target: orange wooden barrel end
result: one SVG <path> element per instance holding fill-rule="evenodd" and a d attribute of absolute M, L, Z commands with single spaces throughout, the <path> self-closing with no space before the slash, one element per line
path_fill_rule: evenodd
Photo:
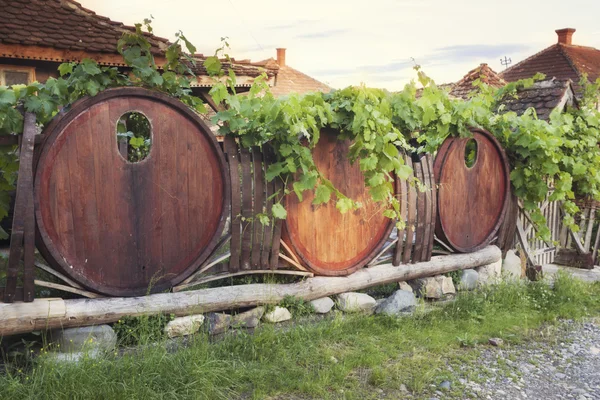
<path fill-rule="evenodd" d="M 38 248 L 52 265 L 89 289 L 108 295 L 131 296 L 165 290 L 189 277 L 214 249 L 222 232 L 229 207 L 229 182 L 224 156 L 209 128 L 184 104 L 163 94 L 139 88 L 117 88 L 76 102 L 69 111 L 59 114 L 45 130 L 46 140 L 36 166 L 34 192 L 36 211 Z M 134 111 L 141 113 L 151 122 L 152 146 L 148 157 L 137 163 L 129 162 L 119 154 L 116 135 L 117 123 L 124 114 Z"/>
<path fill-rule="evenodd" d="M 355 211 L 342 214 L 336 209 L 334 200 L 325 205 L 312 206 L 313 193 L 305 192 L 301 203 L 293 192 L 286 197 L 287 218 L 284 225 L 283 238 L 311 271 L 318 275 L 335 276 L 348 275 L 364 266 L 375 257 L 389 236 L 393 226 L 393 221 L 383 215 L 380 204 L 372 201 L 366 187 L 358 162 L 351 164 L 347 157 L 351 141 L 338 141 L 336 132 L 331 130 L 323 130 L 319 141 L 313 152 L 313 158 L 319 170 L 343 193 L 354 200 L 362 202 L 363 207 Z"/>
<path fill-rule="evenodd" d="M 472 138 L 448 138 L 441 146 L 434 163 L 434 171 L 438 187 L 436 233 L 437 237 L 458 252 L 473 252 L 490 244 L 495 238 L 506 214 L 510 193 L 510 172 L 506 155 L 498 141 L 488 132 L 472 128 L 473 138 L 476 143 L 476 156 L 471 167 L 467 167 L 465 157 L 467 143 Z"/>

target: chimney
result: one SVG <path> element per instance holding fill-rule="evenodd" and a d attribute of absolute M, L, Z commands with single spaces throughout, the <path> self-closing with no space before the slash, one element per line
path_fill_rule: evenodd
<path fill-rule="evenodd" d="M 277 48 L 277 62 L 280 67 L 284 67 L 286 64 L 286 48 Z"/>
<path fill-rule="evenodd" d="M 565 29 L 561 29 L 554 31 L 557 33 L 558 37 L 558 43 L 560 44 L 571 45 L 572 43 L 572 37 L 576 29 L 570 28 L 563 28 Z"/>

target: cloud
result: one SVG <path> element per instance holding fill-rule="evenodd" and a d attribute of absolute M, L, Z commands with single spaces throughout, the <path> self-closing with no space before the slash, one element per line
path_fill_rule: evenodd
<path fill-rule="evenodd" d="M 488 59 L 506 56 L 526 51 L 530 49 L 530 45 L 520 44 L 474 44 L 470 45 L 461 45 L 449 46 L 435 49 L 434 52 L 422 57 L 426 62 L 441 61 L 445 61 L 449 63 L 460 62 L 471 59 Z"/>
<path fill-rule="evenodd" d="M 349 29 L 331 29 L 333 30 L 328 30 L 324 31 L 307 33 L 305 34 L 296 35 L 295 38 L 298 39 L 317 39 L 328 38 L 336 36 L 338 36 L 347 32 L 349 32 Z"/>
<path fill-rule="evenodd" d="M 413 60 L 408 59 L 405 61 L 393 61 L 393 62 L 376 65 L 365 65 L 358 67 L 361 72 L 379 74 L 384 73 L 395 72 L 411 68 L 414 64 Z"/>

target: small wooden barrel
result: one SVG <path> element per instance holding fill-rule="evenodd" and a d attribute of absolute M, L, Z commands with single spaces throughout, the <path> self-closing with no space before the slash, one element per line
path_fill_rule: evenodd
<path fill-rule="evenodd" d="M 117 88 L 76 102 L 69 111 L 59 114 L 45 130 L 46 139 L 36 167 L 34 192 L 38 233 L 38 248 L 52 265 L 86 287 L 107 295 L 130 296 L 165 290 L 189 277 L 213 250 L 222 232 L 229 207 L 229 179 L 223 154 L 210 130 L 199 117 L 180 101 L 159 93 L 139 88 Z M 136 164 L 128 161 L 119 154 L 116 134 L 118 122 L 123 115 L 133 111 L 141 113 L 149 120 L 152 131 L 152 146 L 148 157 Z"/>
<path fill-rule="evenodd" d="M 322 130 L 319 142 L 313 150 L 313 158 L 318 169 L 328 179 L 343 193 L 354 200 L 359 201 L 364 205 L 355 211 L 342 214 L 336 208 L 334 201 L 316 206 L 312 205 L 314 194 L 305 192 L 301 203 L 293 192 L 286 197 L 287 218 L 284 224 L 283 239 L 300 258 L 307 267 L 316 274 L 332 276 L 347 275 L 362 267 L 375 257 L 389 236 L 394 224 L 392 220 L 383 216 L 382 205 L 372 201 L 364 182 L 364 178 L 358 163 L 351 164 L 347 157 L 351 141 L 338 141 L 336 132 L 331 130 Z"/>
<path fill-rule="evenodd" d="M 441 146 L 434 163 L 434 169 L 438 190 L 438 198 L 436 232 L 437 237 L 458 252 L 471 252 L 481 249 L 493 241 L 504 218 L 506 212 L 510 194 L 510 171 L 505 153 L 498 141 L 488 132 L 472 128 L 473 138 L 448 138 Z M 466 148 L 469 140 L 474 140 L 477 146 L 476 157 L 472 166 L 468 167 L 465 160 Z"/>

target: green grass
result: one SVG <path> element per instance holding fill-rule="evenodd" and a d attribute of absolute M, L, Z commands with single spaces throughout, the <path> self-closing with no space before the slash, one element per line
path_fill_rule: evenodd
<path fill-rule="evenodd" d="M 382 390 L 391 398 L 402 398 L 399 391 L 403 385 L 418 396 L 425 396 L 431 387 L 446 379 L 454 382 L 450 394 L 460 398 L 459 385 L 448 367 L 467 363 L 476 365 L 479 348 L 491 337 L 500 337 L 509 346 L 539 335 L 539 329 L 563 318 L 577 318 L 600 315 L 600 284 L 587 284 L 559 275 L 553 288 L 542 282 L 523 284 L 505 283 L 473 292 L 460 294 L 454 302 L 436 307 L 430 312 L 418 311 L 412 316 L 401 318 L 375 316 L 345 315 L 314 324 L 299 325 L 285 331 L 266 324 L 254 334 L 232 335 L 212 344 L 205 335 L 195 336 L 188 346 L 170 354 L 163 345 L 147 345 L 135 353 L 119 356 L 112 354 L 100 360 L 85 360 L 76 365 L 56 365 L 43 356 L 20 370 L 9 367 L 4 375 L 0 375 L 0 399 L 230 399 L 234 398 L 351 399 L 377 398 Z"/>

